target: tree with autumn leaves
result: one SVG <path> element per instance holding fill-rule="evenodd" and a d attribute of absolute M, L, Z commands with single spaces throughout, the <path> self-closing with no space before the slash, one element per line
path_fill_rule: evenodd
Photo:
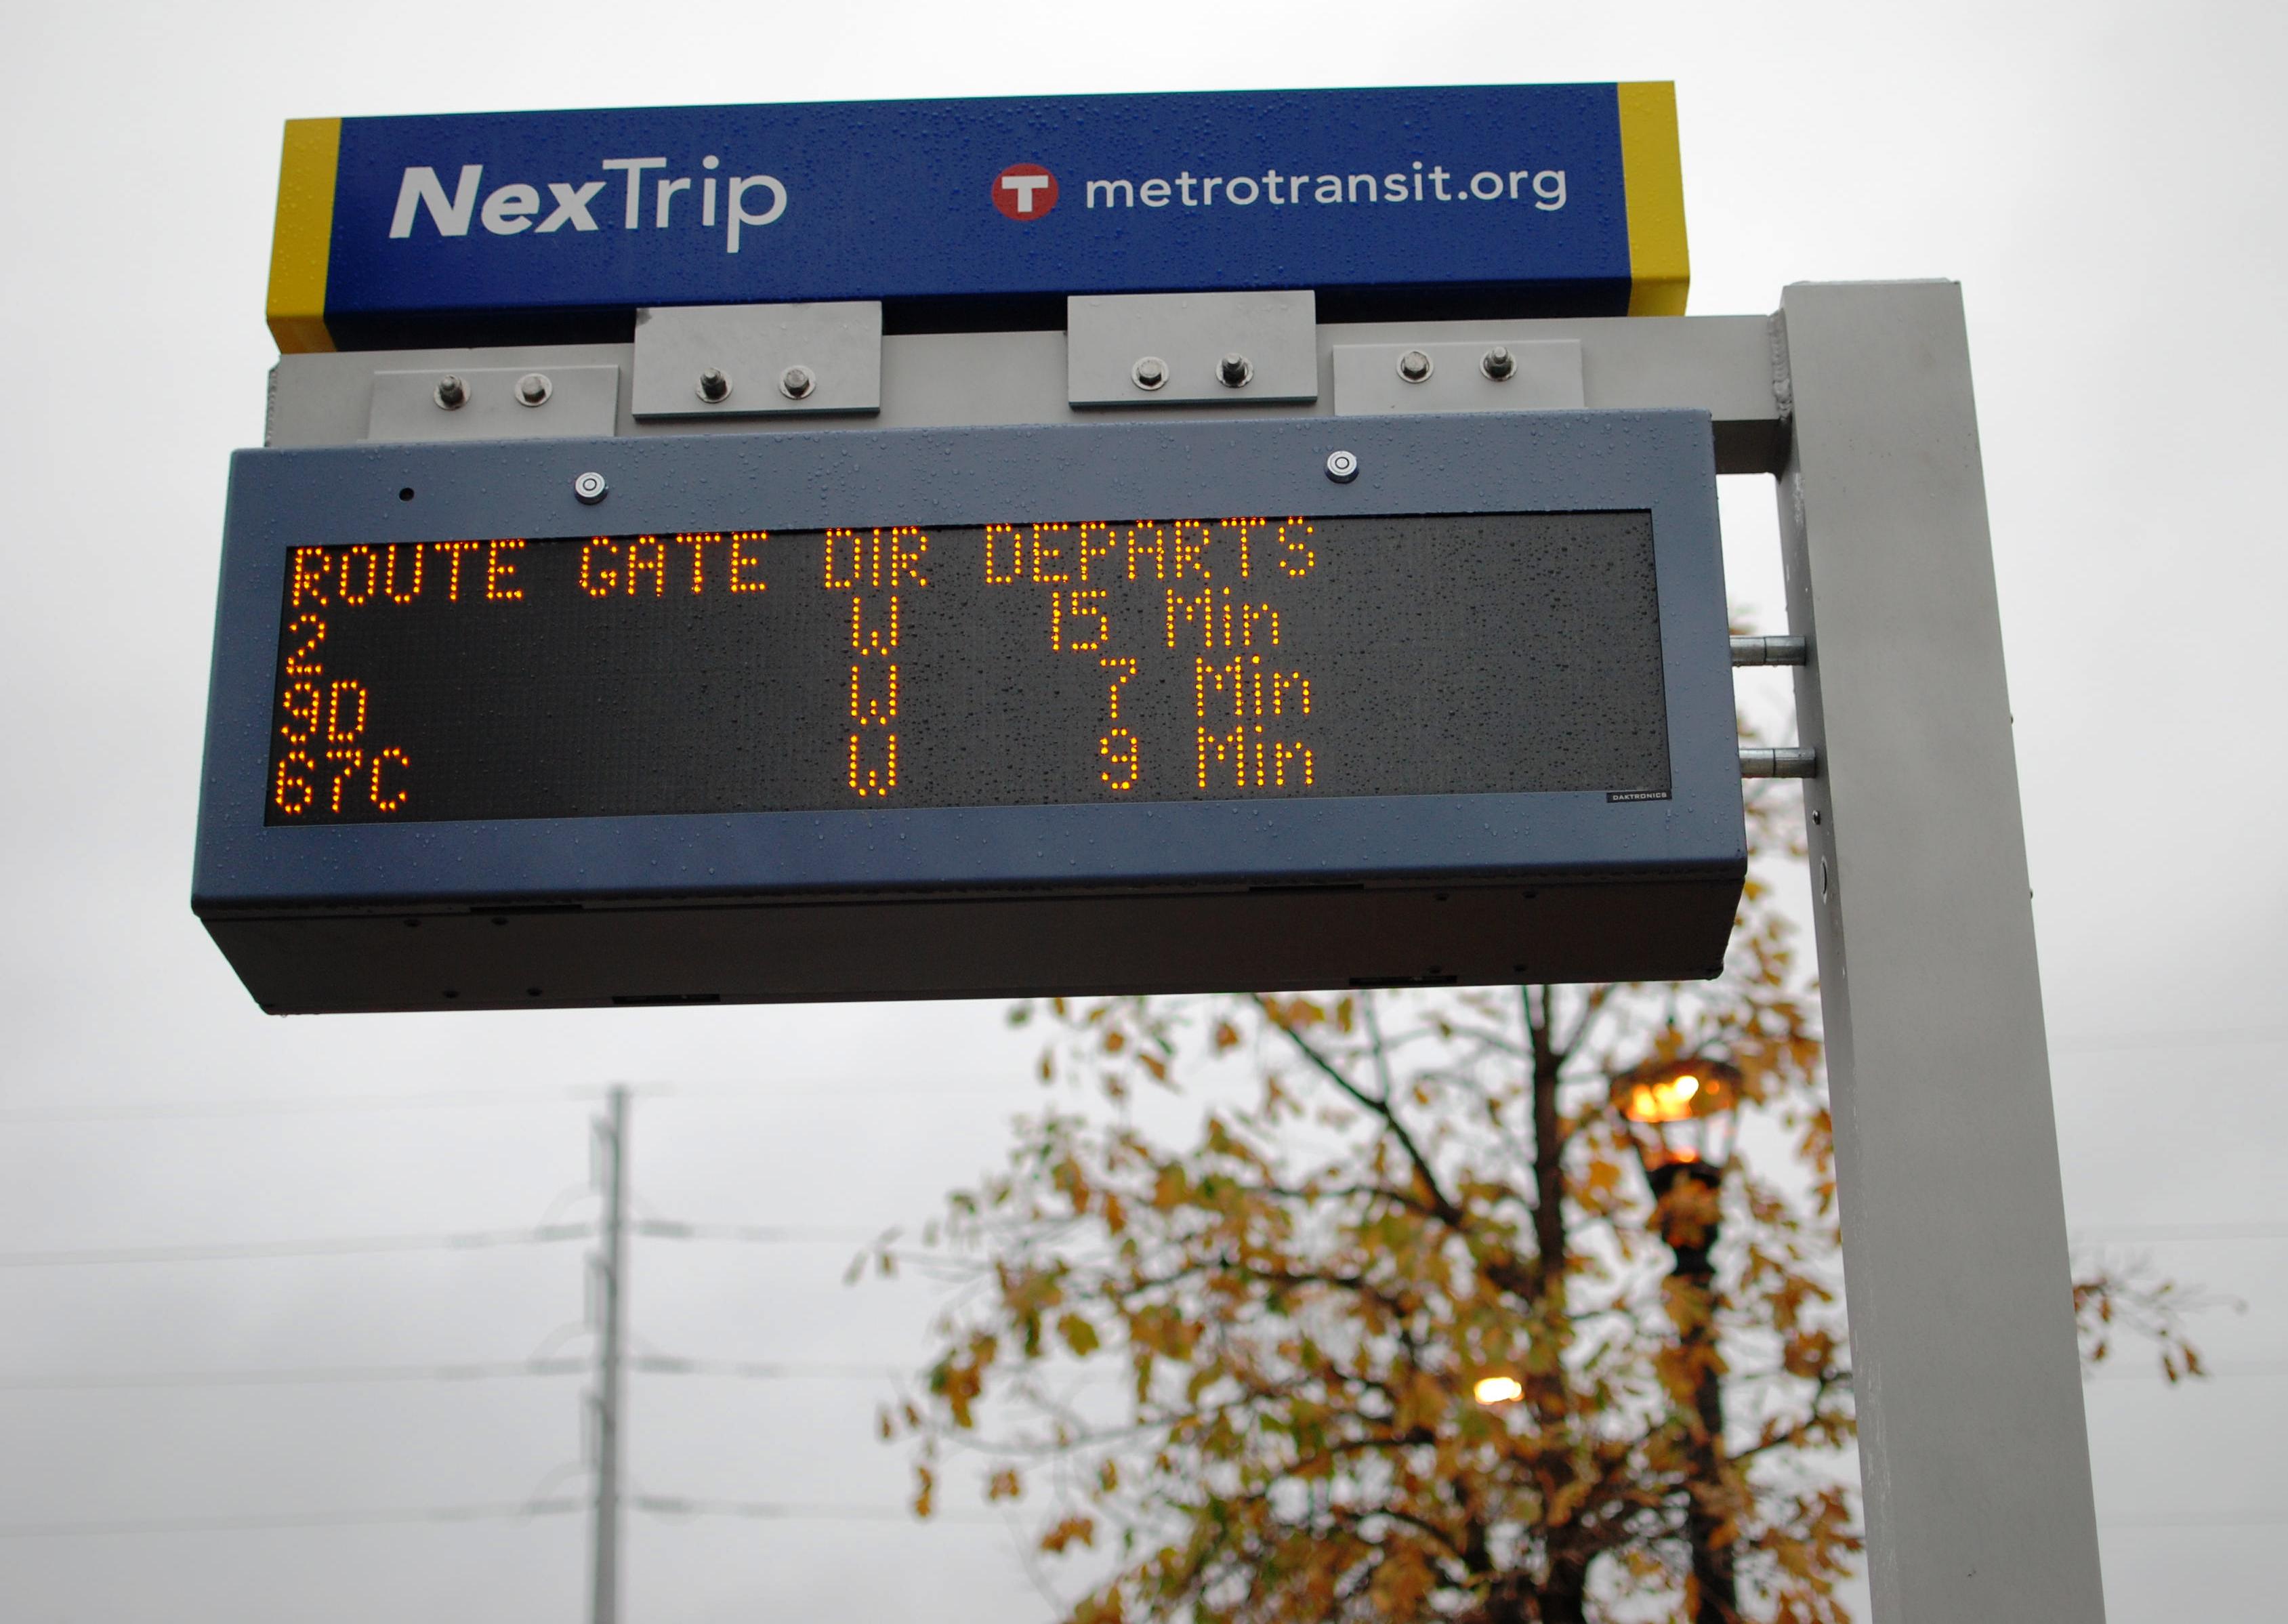
<path fill-rule="evenodd" d="M 882 1426 L 916 1446 L 917 1512 L 931 1515 L 957 1457 L 971 1457 L 990 1500 L 1037 1514 L 1040 1550 L 1078 1560 L 1087 1582 L 1070 1624 L 1170 1619 L 1233 1624 L 1427 1620 L 1491 1624 L 1635 1618 L 1839 1621 L 1836 1590 L 1859 1552 L 1830 1125 L 1820 1082 L 1816 1009 L 1761 868 L 1794 846 L 1772 800 L 1751 797 L 1752 871 L 1723 975 L 1696 983 L 1046 1001 L 1013 1013 L 1049 1029 L 1041 1079 L 1068 1091 L 1019 1128 L 1006 1170 L 955 1196 L 918 1250 L 878 1249 L 879 1269 L 918 1262 L 950 1283 L 939 1355 Z M 1736 1092 L 1736 1144 L 1720 1176 L 1648 1182 L 1614 1086 L 1682 1058 L 1720 1063 Z M 2166 1295 L 2097 1271 L 2076 1288 L 2085 1326 L 2126 1318 L 2158 1333 L 2173 1371 L 2187 1358 Z M 1179 1094 L 1200 1106 L 1186 1143 L 1147 1127 Z M 1696 1270 L 1680 1262 L 1720 1224 L 1722 1239 Z"/>

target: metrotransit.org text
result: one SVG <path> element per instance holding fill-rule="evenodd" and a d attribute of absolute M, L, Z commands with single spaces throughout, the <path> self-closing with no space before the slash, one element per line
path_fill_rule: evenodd
<path fill-rule="evenodd" d="M 1440 202 L 1529 202 L 1541 211 L 1561 211 L 1566 203 L 1566 177 L 1564 170 L 1480 170 L 1464 179 L 1459 172 L 1415 161 L 1409 169 L 1378 174 L 1364 171 L 1342 175 L 1267 171 L 1261 176 L 1195 176 L 1187 170 L 1173 178 L 1090 179 L 1084 184 L 1085 208 L 1185 207 L 1250 206 L 1262 201 L 1272 206 Z"/>

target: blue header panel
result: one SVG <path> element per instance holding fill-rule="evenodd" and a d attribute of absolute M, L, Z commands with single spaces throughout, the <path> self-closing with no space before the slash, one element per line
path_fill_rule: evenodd
<path fill-rule="evenodd" d="M 504 318 L 600 317 L 648 305 L 882 299 L 913 326 L 957 310 L 999 314 L 1079 293 L 1277 288 L 1318 289 L 1325 315 L 1398 289 L 1489 298 L 1509 310 L 1623 313 L 1632 302 L 1631 188 L 1664 202 L 1676 191 L 1673 124 L 1629 115 L 1654 87 L 1593 84 L 1035 98 L 341 119 L 330 187 L 316 176 L 282 187 L 273 327 L 321 315 L 334 344 L 347 347 L 449 329 L 498 330 Z M 315 254 L 322 253 L 322 312 L 282 308 L 282 281 L 314 291 Z M 323 163 L 326 142 L 300 146 Z M 311 251 L 289 266 L 290 242 Z"/>

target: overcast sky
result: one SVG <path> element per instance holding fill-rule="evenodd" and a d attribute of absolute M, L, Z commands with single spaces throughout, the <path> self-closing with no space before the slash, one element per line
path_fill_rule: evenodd
<path fill-rule="evenodd" d="M 187 912 L 189 856 L 226 452 L 258 442 L 270 342 L 261 319 L 281 120 L 295 116 L 728 101 L 1359 84 L 1672 78 L 1678 83 L 1697 313 L 1768 311 L 1790 280 L 1944 275 L 1966 284 L 2039 922 L 2070 1222 L 2247 1302 L 2198 1326 L 2224 1374 L 2198 1392 L 2128 1375 L 2086 1389 L 2113 1619 L 2274 1617 L 2288 1397 L 2283 975 L 2288 968 L 2278 484 L 2284 434 L 2282 12 L 2256 6 L 1379 4 L 17 4 L 0 60 L 0 440 L 10 496 L 0 611 L 0 1613 L 38 1620 L 568 1620 L 581 1609 L 582 1521 L 19 1538 L 23 1524 L 516 1501 L 578 1454 L 577 1381 L 563 1378 L 102 1391 L 27 1390 L 52 1374 L 522 1360 L 582 1311 L 579 1246 L 207 1262 L 25 1265 L 27 1251 L 528 1228 L 586 1174 L 584 1089 L 622 1077 L 675 1085 L 637 1108 L 636 1185 L 655 1213 L 698 1221 L 832 1228 L 804 1244 L 641 1243 L 633 1315 L 645 1347 L 714 1360 L 910 1365 L 929 1304 L 919 1288 L 840 1287 L 853 1234 L 916 1217 L 997 1157 L 1031 1055 L 986 1005 L 271 1020 L 259 1015 Z M 641 1624 L 785 1618 L 1024 1621 L 1049 1611 L 993 1526 L 634 1517 L 629 1612 Z M 904 1471 L 868 1430 L 878 1382 L 830 1373 L 790 1380 L 639 1375 L 632 1413 L 634 1474 L 647 1493 L 893 1510 Z M 1724 508 L 1734 597 L 1778 629 L 1768 482 L 1730 481 Z M 2237 1226 L 2256 1238 L 2149 1238 L 2189 1225 Z M 213 1109 L 236 1101 L 310 1103 L 308 1114 Z"/>

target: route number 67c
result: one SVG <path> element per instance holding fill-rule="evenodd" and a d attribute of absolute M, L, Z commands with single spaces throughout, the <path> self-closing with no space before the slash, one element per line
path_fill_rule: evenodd
<path fill-rule="evenodd" d="M 360 799 L 382 814 L 401 810 L 409 796 L 401 776 L 411 763 L 404 752 L 394 746 L 369 749 L 365 740 L 370 697 L 364 685 L 352 679 L 324 679 L 322 665 L 312 657 L 325 635 L 324 625 L 314 616 L 298 617 L 288 629 L 300 644 L 284 663 L 289 681 L 279 701 L 285 718 L 279 730 L 288 747 L 279 758 L 272 788 L 277 811 L 290 816 L 313 812 L 322 798 L 331 815 L 357 810 Z"/>

